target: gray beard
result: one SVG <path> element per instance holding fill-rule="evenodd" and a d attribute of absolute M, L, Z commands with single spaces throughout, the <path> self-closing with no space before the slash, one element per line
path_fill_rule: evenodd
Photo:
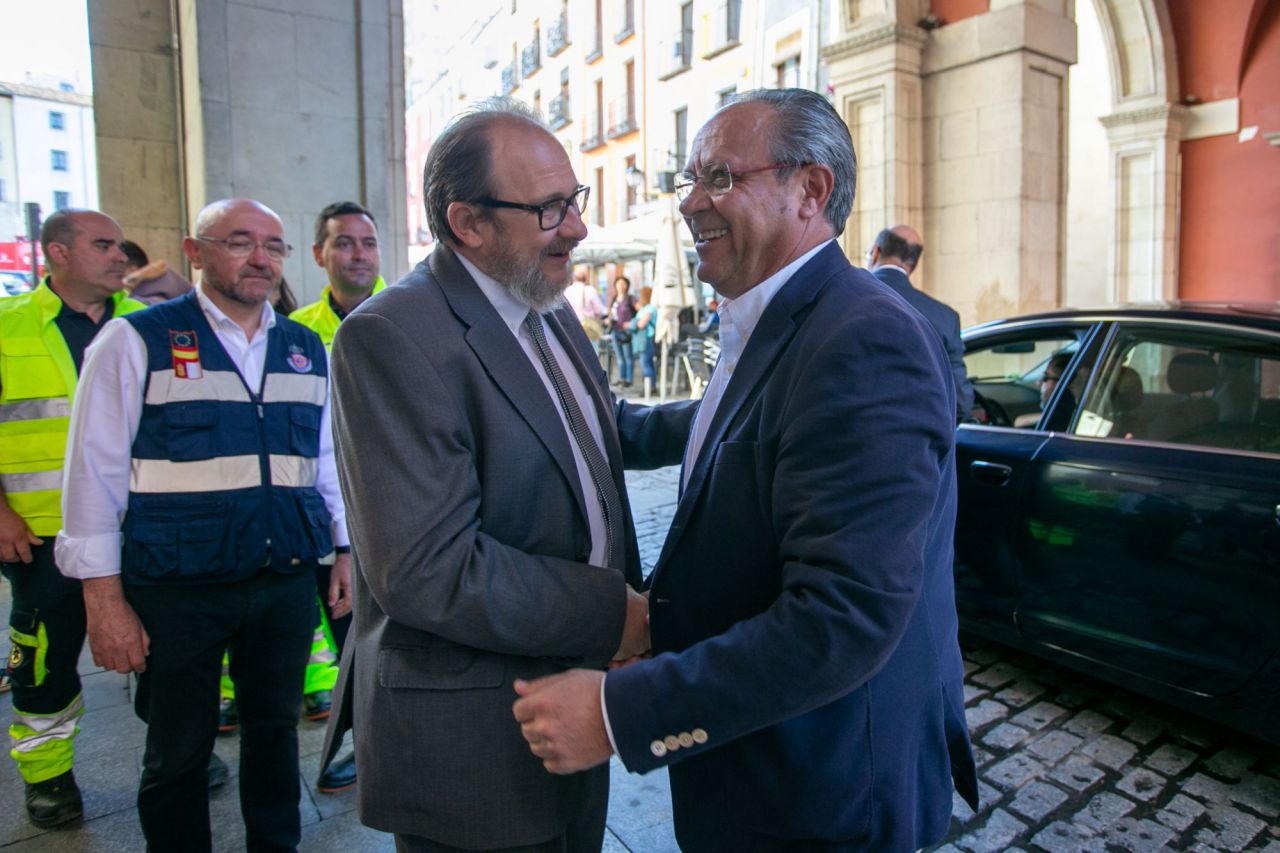
<path fill-rule="evenodd" d="M 550 281 L 542 271 L 541 264 L 554 249 L 562 250 L 566 248 L 565 241 L 557 240 L 546 247 L 537 257 L 533 263 L 529 263 L 505 246 L 491 259 L 493 269 L 490 273 L 517 301 L 539 314 L 545 313 L 556 307 L 562 300 L 563 293 L 572 279 L 568 276 L 565 285 L 558 285 Z M 577 246 L 577 241 L 571 241 L 567 247 L 570 251 Z M 503 230 L 499 225 L 499 234 Z"/>

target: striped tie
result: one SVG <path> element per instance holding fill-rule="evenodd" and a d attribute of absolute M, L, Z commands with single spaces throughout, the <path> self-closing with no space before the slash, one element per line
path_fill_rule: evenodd
<path fill-rule="evenodd" d="M 622 570 L 625 565 L 623 550 L 623 530 L 621 500 L 607 462 L 589 429 L 579 406 L 558 363 L 548 347 L 541 320 L 536 312 L 531 311 L 526 318 L 525 323 L 547 375 L 555 389 L 573 437 L 587 466 L 604 519 L 606 531 L 606 561 L 608 566 Z"/>

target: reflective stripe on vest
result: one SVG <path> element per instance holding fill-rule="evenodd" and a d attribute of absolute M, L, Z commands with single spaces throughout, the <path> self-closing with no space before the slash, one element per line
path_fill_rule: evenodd
<path fill-rule="evenodd" d="M 62 481 L 62 470 L 60 468 L 46 471 L 25 473 L 0 473 L 0 482 L 6 495 L 10 495 L 20 492 L 33 492 L 53 490 L 60 490 Z"/>
<path fill-rule="evenodd" d="M 9 403 L 0 404 L 0 423 L 9 423 L 41 419 L 68 418 L 70 414 L 70 405 L 66 397 L 61 397 L 25 400 Z"/>

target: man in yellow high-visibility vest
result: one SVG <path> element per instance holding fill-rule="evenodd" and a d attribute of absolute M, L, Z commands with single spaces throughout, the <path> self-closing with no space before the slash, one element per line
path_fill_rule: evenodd
<path fill-rule="evenodd" d="M 81 795 L 72 773 L 73 742 L 84 707 L 76 664 L 85 639 L 86 617 L 80 582 L 62 576 L 54 563 L 54 537 L 61 526 L 60 496 L 70 408 L 86 348 L 108 320 L 145 307 L 125 294 L 126 255 L 121 251 L 122 231 L 112 218 L 96 211 L 64 209 L 53 214 L 44 222 L 40 239 L 50 274 L 33 292 L 0 301 L 0 569 L 14 591 L 10 622 L 12 645 L 8 665 L 13 687 L 13 720 L 9 728 L 11 751 L 26 784 L 25 805 L 31 822 L 43 828 L 82 817 Z"/>

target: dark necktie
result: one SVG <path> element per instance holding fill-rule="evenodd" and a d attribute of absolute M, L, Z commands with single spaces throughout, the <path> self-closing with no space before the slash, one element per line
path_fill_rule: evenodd
<path fill-rule="evenodd" d="M 591 433 L 563 372 L 548 346 L 541 320 L 532 310 L 526 317 L 525 323 L 547 375 L 555 389 L 573 437 L 587 466 L 604 519 L 606 531 L 606 558 L 608 566 L 621 570 L 626 566 L 623 551 L 623 527 L 621 501 L 607 462 Z"/>

